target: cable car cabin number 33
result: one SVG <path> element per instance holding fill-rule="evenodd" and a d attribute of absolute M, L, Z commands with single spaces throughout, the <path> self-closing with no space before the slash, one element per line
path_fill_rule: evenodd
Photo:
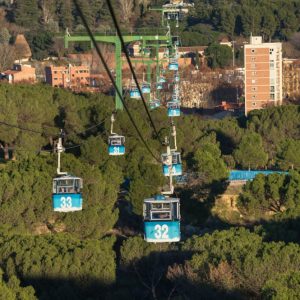
<path fill-rule="evenodd" d="M 144 218 L 144 239 L 148 242 L 153 242 L 157 243 L 164 242 L 175 242 L 180 241 L 180 206 L 178 198 L 167 198 L 162 195 L 158 195 L 158 196 L 144 200 L 144 206 L 143 210 Z"/>
<path fill-rule="evenodd" d="M 67 212 L 78 211 L 82 210 L 82 197 L 81 190 L 83 185 L 82 183 L 82 179 L 77 177 L 70 176 L 69 174 L 65 176 L 59 177 L 53 179 L 53 193 L 52 197 L 53 203 L 53 207 L 54 211 L 59 212 Z"/>

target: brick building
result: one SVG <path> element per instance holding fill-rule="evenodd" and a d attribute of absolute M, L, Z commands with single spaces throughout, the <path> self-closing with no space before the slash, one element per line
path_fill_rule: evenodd
<path fill-rule="evenodd" d="M 2 78 L 7 79 L 9 83 L 13 83 L 28 82 L 34 83 L 36 80 L 36 72 L 35 68 L 29 65 L 15 64 L 14 65 L 12 70 L 8 70 L 2 73 Z"/>
<path fill-rule="evenodd" d="M 68 66 L 47 66 L 45 69 L 46 79 L 46 83 L 54 87 L 73 88 L 79 88 L 85 86 L 90 86 L 91 81 L 91 77 L 90 70 L 88 66 L 74 66 L 70 65 Z"/>
<path fill-rule="evenodd" d="M 251 36 L 249 44 L 245 45 L 244 50 L 245 78 L 245 114 L 254 109 L 261 109 L 267 106 L 274 105 L 282 105 L 282 43 L 262 43 L 262 37 L 256 36 Z"/>

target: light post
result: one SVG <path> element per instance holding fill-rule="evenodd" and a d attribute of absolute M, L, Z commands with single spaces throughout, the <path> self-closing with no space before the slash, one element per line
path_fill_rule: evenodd
<path fill-rule="evenodd" d="M 231 42 L 232 46 L 233 60 L 232 58 L 233 64 L 233 69 L 235 66 L 235 46 L 234 46 L 236 42 L 237 41 L 233 41 L 233 39 Z"/>

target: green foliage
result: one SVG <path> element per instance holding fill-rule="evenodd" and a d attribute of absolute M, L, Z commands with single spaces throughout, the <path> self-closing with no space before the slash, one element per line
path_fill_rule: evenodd
<path fill-rule="evenodd" d="M 35 296 L 35 292 L 33 288 L 31 286 L 25 287 L 21 287 L 20 284 L 20 280 L 15 276 L 11 276 L 8 281 L 9 282 L 5 282 L 3 278 L 3 272 L 0 268 L 0 299 L 3 300 L 31 300 L 37 299 Z"/>
<path fill-rule="evenodd" d="M 29 296 L 34 294 L 32 288 L 28 288 L 18 291 L 18 281 L 15 277 L 16 274 L 23 280 L 32 284 L 35 288 L 38 295 L 45 299 L 60 299 L 66 296 L 69 290 L 74 294 L 74 299 L 83 299 L 89 295 L 95 297 L 107 287 L 114 283 L 115 279 L 115 256 L 112 248 L 115 238 L 108 238 L 101 240 L 90 240 L 80 241 L 69 235 L 65 234 L 41 237 L 12 235 L 1 232 L 0 244 L 1 246 L 0 254 L 1 260 L 4 265 L 4 270 L 5 274 L 9 274 L 10 278 L 7 285 L 16 293 L 20 295 L 18 299 L 35 299 Z M 21 293 L 28 294 L 27 298 L 22 298 Z M 52 280 L 52 284 L 48 283 Z"/>
<path fill-rule="evenodd" d="M 300 181 L 300 174 L 296 172 L 292 172 L 288 175 L 280 174 L 273 174 L 266 176 L 259 174 L 253 181 L 247 182 L 242 193 L 239 198 L 238 203 L 240 208 L 250 214 L 261 213 L 265 213 L 270 211 L 279 212 L 289 209 L 293 209 L 299 205 Z"/>
<path fill-rule="evenodd" d="M 299 241 L 300 189 L 300 175 L 295 169 L 287 175 L 259 176 L 247 184 L 239 200 L 239 207 L 244 213 L 259 215 L 271 211 L 276 213 L 271 222 L 255 229 L 260 235 L 252 233 L 244 229 L 233 229 L 184 240 L 190 229 L 188 225 L 202 225 L 210 211 L 210 196 L 218 191 L 214 187 L 228 177 L 226 164 L 231 168 L 237 165 L 245 167 L 264 167 L 267 161 L 266 149 L 270 158 L 269 165 L 283 168 L 299 168 L 298 154 L 299 126 L 299 106 L 278 107 L 250 113 L 245 128 L 239 119 L 205 120 L 189 115 L 181 116 L 177 123 L 178 149 L 182 154 L 184 171 L 204 174 L 204 182 L 197 182 L 177 190 L 182 194 L 182 244 L 147 244 L 141 237 L 141 223 L 130 225 L 141 219 L 143 199 L 158 193 L 167 180 L 162 176 L 161 163 L 156 161 L 141 144 L 125 112 L 118 111 L 114 131 L 126 136 L 126 155 L 122 157 L 109 157 L 107 153 L 107 142 L 110 126 L 110 115 L 114 108 L 112 98 L 97 94 L 85 94 L 77 95 L 64 90 L 41 85 L 18 85 L 14 86 L 2 84 L 0 88 L 0 120 L 36 131 L 27 132 L 14 127 L 0 126 L 0 142 L 5 151 L 9 146 L 9 157 L 0 166 L 0 265 L 4 273 L 0 286 L 0 297 L 5 294 L 5 299 L 34 299 L 34 292 L 39 299 L 83 299 L 120 299 L 170 298 L 211 299 L 258 298 L 271 295 L 293 295 L 292 287 L 298 288 L 297 277 L 284 277 L 287 269 L 293 272 L 300 269 L 300 252 L 298 244 L 268 243 L 267 240 Z M 74 213 L 53 213 L 51 206 L 51 186 L 56 166 L 56 155 L 41 150 L 51 150 L 61 127 L 66 133 L 64 144 L 67 150 L 62 156 L 62 170 L 83 178 L 83 211 Z M 141 102 L 128 101 L 128 106 L 145 139 L 157 158 L 165 150 L 154 137 Z M 163 139 L 170 131 L 165 109 L 159 109 L 151 113 Z M 130 180 L 128 195 L 117 194 L 124 179 Z M 120 218 L 117 204 L 129 200 L 132 209 L 121 211 Z M 108 235 L 119 234 L 117 241 Z M 215 26 L 219 26 L 216 15 Z M 124 218 L 125 213 L 131 220 Z"/>
<path fill-rule="evenodd" d="M 290 139 L 282 143 L 281 149 L 280 150 L 278 154 L 278 165 L 283 169 L 287 169 L 291 168 L 294 169 L 299 169 L 300 167 L 300 141 L 298 141 Z"/>
<path fill-rule="evenodd" d="M 249 131 L 244 134 L 238 147 L 234 153 L 234 157 L 237 163 L 241 165 L 244 168 L 252 168 L 256 169 L 260 167 L 264 167 L 266 164 L 269 156 L 265 153 L 261 136 L 254 132 Z"/>
<path fill-rule="evenodd" d="M 224 298 L 224 296 L 229 299 L 236 298 L 259 298 L 262 289 L 268 281 L 273 280 L 281 274 L 285 274 L 288 270 L 292 272 L 298 271 L 300 263 L 300 246 L 295 244 L 271 243 L 263 242 L 261 237 L 241 228 L 220 232 L 216 231 L 210 235 L 207 234 L 203 237 L 194 237 L 185 243 L 182 250 L 187 251 L 193 251 L 194 254 L 191 260 L 187 261 L 182 269 L 184 273 L 175 277 L 177 283 L 182 285 L 183 292 L 187 292 L 195 297 L 201 295 L 207 292 L 203 286 L 214 286 L 208 291 L 216 298 L 216 290 L 222 293 L 219 297 Z M 184 278 L 184 282 L 180 282 L 180 278 Z M 292 291 L 289 295 L 293 295 Z"/>
<path fill-rule="evenodd" d="M 277 277 L 277 278 L 270 280 L 267 281 L 263 287 L 262 291 L 263 299 L 281 300 L 286 299 L 295 299 L 299 298 L 300 292 L 300 272 L 295 271 L 297 272 L 290 272 L 287 274 L 282 274 Z"/>
<path fill-rule="evenodd" d="M 194 158 L 194 165 L 195 171 L 199 172 L 203 175 L 203 179 L 205 183 L 211 183 L 214 181 L 219 181 L 228 178 L 228 171 L 224 162 L 221 156 L 221 152 L 216 141 L 216 135 L 212 135 L 208 136 L 202 138 L 199 143 L 200 145 L 199 149 L 195 151 Z"/>
<path fill-rule="evenodd" d="M 256 132 L 261 135 L 263 139 L 265 148 L 269 156 L 269 159 L 274 160 L 276 159 L 277 152 L 281 147 L 281 146 L 287 139 L 300 140 L 300 134 L 298 124 L 300 117 L 300 111 L 299 106 L 293 105 L 289 105 L 287 106 L 282 106 L 274 108 L 270 108 L 266 110 L 255 110 L 249 113 L 247 124 L 249 129 Z"/>
<path fill-rule="evenodd" d="M 223 68 L 229 66 L 231 62 L 232 58 L 232 50 L 229 46 L 223 45 L 213 44 L 208 46 L 205 50 L 205 56 L 207 57 L 208 65 L 212 68 Z"/>
<path fill-rule="evenodd" d="M 2 28 L 0 31 L 0 44 L 8 44 L 10 40 L 11 37 L 9 32 L 7 28 Z"/>
<path fill-rule="evenodd" d="M 41 60 L 48 57 L 49 55 L 53 54 L 53 52 L 52 47 L 54 42 L 53 39 L 53 35 L 51 32 L 47 31 L 39 31 L 41 30 L 34 32 L 29 32 L 26 36 L 27 39 L 32 50 L 32 56 L 34 59 Z"/>
<path fill-rule="evenodd" d="M 14 20 L 16 23 L 18 25 L 29 28 L 36 28 L 39 23 L 40 12 L 38 8 L 37 1 L 33 0 L 16 0 L 14 6 L 13 12 Z"/>

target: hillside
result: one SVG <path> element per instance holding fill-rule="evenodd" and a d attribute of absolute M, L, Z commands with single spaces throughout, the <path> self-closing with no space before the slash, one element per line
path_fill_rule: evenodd
<path fill-rule="evenodd" d="M 175 299 L 183 297 L 194 299 L 201 297 L 230 299 L 259 298 L 272 299 L 273 295 L 280 297 L 297 295 L 299 288 L 299 209 L 300 205 L 299 156 L 299 106 L 285 106 L 252 112 L 247 119 L 202 120 L 199 116 L 183 116 L 176 120 L 178 136 L 178 148 L 183 154 L 184 171 L 195 175 L 184 185 L 176 186 L 176 194 L 181 198 L 182 228 L 182 242 L 175 244 L 148 244 L 142 240 L 142 200 L 159 192 L 162 185 L 166 182 L 161 173 L 161 165 L 153 159 L 141 143 L 125 112 L 117 112 L 116 131 L 126 136 L 126 155 L 122 157 L 108 157 L 107 143 L 113 99 L 104 95 L 76 94 L 42 85 L 10 85 L 0 84 L 0 119 L 9 125 L 0 125 L 1 156 L 0 185 L 0 265 L 4 275 L 0 290 L 20 299 L 26 294 L 28 299 L 33 299 L 33 293 L 40 299 L 62 299 L 67 293 L 71 299 L 141 299 Z M 268 176 L 265 183 L 260 178 L 245 187 L 238 201 L 239 212 L 257 219 L 251 228 L 230 228 L 231 224 L 218 219 L 212 210 L 215 200 L 225 189 L 229 169 L 249 167 L 290 170 L 290 175 Z M 51 150 L 60 128 L 66 131 L 65 147 L 70 149 L 63 155 L 62 168 L 83 178 L 83 211 L 74 213 L 56 213 L 52 211 L 51 198 L 52 179 L 55 175 L 56 157 Z M 157 156 L 165 151 L 154 137 L 141 103 L 128 100 L 129 107 L 143 135 Z M 162 108 L 151 113 L 162 135 L 168 134 L 166 110 Z M 274 200 L 282 204 L 267 222 L 261 220 L 262 215 L 274 210 Z M 128 192 L 120 194 L 125 179 L 129 180 Z"/>
<path fill-rule="evenodd" d="M 191 45 L 208 45 L 227 35 L 230 39 L 242 40 L 249 37 L 251 33 L 255 35 L 263 35 L 265 40 L 274 40 L 291 41 L 291 45 L 297 49 L 299 46 L 297 33 L 299 29 L 300 11 L 300 2 L 295 0 L 257 1 L 244 1 L 232 0 L 218 1 L 207 0 L 203 1 L 195 1 L 195 6 L 190 12 L 189 16 L 184 18 L 179 24 L 179 28 L 174 27 L 177 23 L 170 21 L 175 33 L 180 35 L 182 44 L 186 46 Z M 85 32 L 71 0 L 49 0 L 45 1 L 33 0 L 15 0 L 13 5 L 9 5 L 10 1 L 1 1 L 3 10 L 0 16 L 1 29 L 0 34 L 0 40 L 9 37 L 13 40 L 17 33 L 25 33 L 26 37 L 30 44 L 33 54 L 33 58 L 41 59 L 53 55 L 62 54 L 62 46 L 60 41 L 57 37 L 65 33 L 66 29 L 70 32 Z M 123 1 L 113 0 L 118 19 L 124 33 L 135 32 L 147 32 L 157 33 L 157 26 L 160 22 L 161 18 L 160 12 L 150 10 L 150 8 L 160 7 L 166 1 L 154 0 L 141 0 L 137 1 L 131 0 Z M 84 13 L 90 25 L 94 32 L 107 33 L 114 32 L 112 22 L 104 0 L 85 0 L 80 2 Z M 85 45 L 75 44 L 75 50 L 80 51 L 86 50 Z M 5 28 L 9 29 L 9 33 L 5 32 Z"/>

